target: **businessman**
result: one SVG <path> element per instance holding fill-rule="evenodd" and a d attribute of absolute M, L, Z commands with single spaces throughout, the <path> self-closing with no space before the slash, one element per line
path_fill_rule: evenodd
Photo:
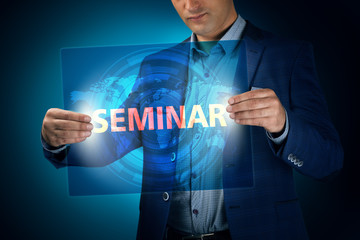
<path fill-rule="evenodd" d="M 143 146 L 144 152 L 143 181 L 137 239 L 308 239 L 294 187 L 292 169 L 316 179 L 322 179 L 332 175 L 342 168 L 343 153 L 339 138 L 330 120 L 323 95 L 318 84 L 311 44 L 304 42 L 284 39 L 259 29 L 241 17 L 236 11 L 232 0 L 172 0 L 173 5 L 184 22 L 194 32 L 184 43 L 144 58 L 137 83 L 124 105 L 135 107 L 141 112 L 149 103 L 149 96 L 165 88 L 176 93 L 177 99 L 164 95 L 160 101 L 179 106 L 184 105 L 209 104 L 223 95 L 223 89 L 229 89 L 232 95 L 228 97 L 226 110 L 235 127 L 224 135 L 219 128 L 208 128 L 195 123 L 189 131 L 176 128 L 167 130 L 168 144 L 155 146 L 149 139 L 160 139 L 156 131 L 137 131 L 120 134 L 115 146 L 109 145 L 105 147 L 116 149 L 116 156 L 108 156 L 99 166 L 115 161 L 134 149 Z M 57 167 L 81 164 L 64 160 L 68 150 L 66 145 L 81 142 L 90 137 L 93 126 L 89 115 L 58 109 L 49 109 L 44 118 L 41 135 L 45 156 Z M 177 65 L 176 74 L 163 72 L 159 74 L 154 73 L 159 65 L 163 69 L 170 68 Z M 194 147 L 216 140 L 217 147 L 208 146 L 198 151 Z M 151 104 L 156 107 L 156 100 L 152 99 Z M 93 167 L 98 164 L 92 160 Z"/>

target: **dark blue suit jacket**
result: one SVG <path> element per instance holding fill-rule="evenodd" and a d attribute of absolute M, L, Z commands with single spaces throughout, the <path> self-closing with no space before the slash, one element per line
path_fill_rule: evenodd
<path fill-rule="evenodd" d="M 343 153 L 339 138 L 329 118 L 325 101 L 317 80 L 312 48 L 309 43 L 284 39 L 263 31 L 248 23 L 243 34 L 243 41 L 246 60 L 246 66 L 239 61 L 234 88 L 234 95 L 238 87 L 236 80 L 241 78 L 241 73 L 245 68 L 249 91 L 252 87 L 273 89 L 279 98 L 287 112 L 289 121 L 289 130 L 287 138 L 280 146 L 276 145 L 267 137 L 264 129 L 259 127 L 245 127 L 241 131 L 250 133 L 241 135 L 236 130 L 231 133 L 226 143 L 223 155 L 223 183 L 226 214 L 232 239 L 308 239 L 298 200 L 294 189 L 293 168 L 305 175 L 321 180 L 337 172 L 342 166 Z M 119 133 L 116 140 L 108 143 L 104 147 L 116 149 L 115 153 L 101 156 L 102 162 L 97 159 L 91 160 L 93 166 L 105 165 L 123 156 L 134 149 L 143 146 L 144 152 L 143 184 L 140 205 L 140 216 L 138 228 L 138 239 L 162 239 L 165 233 L 174 179 L 178 141 L 178 128 L 161 131 L 161 137 L 157 131 L 136 131 Z M 180 44 L 174 47 L 150 56 L 143 61 L 138 80 L 124 105 L 128 107 L 137 107 L 141 113 L 145 107 L 168 106 L 179 106 L 183 104 L 186 84 L 189 54 L 189 44 Z M 67 153 L 53 154 L 44 150 L 45 156 L 57 167 L 72 165 L 80 165 L 80 163 L 61 161 Z"/>

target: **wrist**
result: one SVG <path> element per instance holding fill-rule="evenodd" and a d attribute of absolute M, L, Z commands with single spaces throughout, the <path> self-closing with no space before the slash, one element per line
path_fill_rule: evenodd
<path fill-rule="evenodd" d="M 43 134 L 43 131 L 41 131 L 41 140 L 43 147 L 47 150 L 52 151 L 62 149 L 66 146 L 64 145 L 54 146 L 50 144 L 49 143 L 48 139 L 45 136 L 47 135 Z"/>
<path fill-rule="evenodd" d="M 282 129 L 278 132 L 270 132 L 268 133 L 272 136 L 270 137 L 277 138 L 279 137 L 284 133 L 286 124 L 285 123 L 287 122 L 285 122 Z"/>
<path fill-rule="evenodd" d="M 287 136 L 289 131 L 289 123 L 288 116 L 286 110 L 285 111 L 285 122 L 283 128 L 278 132 L 272 132 L 266 131 L 266 134 L 270 140 L 274 142 L 274 143 L 278 145 L 282 143 L 283 143 Z"/>

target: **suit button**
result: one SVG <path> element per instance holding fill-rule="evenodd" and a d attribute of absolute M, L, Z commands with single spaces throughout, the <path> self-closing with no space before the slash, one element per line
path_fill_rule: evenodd
<path fill-rule="evenodd" d="M 303 165 L 303 161 L 301 161 L 298 163 L 298 167 L 304 166 Z"/>
<path fill-rule="evenodd" d="M 288 155 L 288 160 L 289 160 L 294 163 L 297 159 L 297 157 L 295 155 L 291 154 Z"/>
<path fill-rule="evenodd" d="M 165 201 L 165 202 L 169 200 L 169 196 L 168 192 L 164 192 L 162 196 L 164 201 Z"/>

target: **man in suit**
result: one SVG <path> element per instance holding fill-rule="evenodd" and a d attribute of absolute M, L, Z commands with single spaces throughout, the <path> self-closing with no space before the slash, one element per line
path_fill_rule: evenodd
<path fill-rule="evenodd" d="M 215 151 L 210 147 L 200 154 L 195 154 L 194 146 L 205 140 L 217 136 L 219 128 L 194 128 L 191 134 L 178 128 L 168 129 L 164 132 L 166 139 L 175 139 L 162 144 L 150 140 L 160 139 L 155 131 L 139 131 L 118 133 L 117 140 L 103 147 L 116 149 L 116 156 L 107 155 L 99 164 L 96 158 L 89 160 L 91 166 L 104 165 L 120 158 L 130 151 L 140 146 L 144 146 L 144 166 L 138 235 L 138 239 L 306 239 L 307 236 L 293 182 L 292 169 L 317 179 L 325 178 L 341 169 L 343 154 L 339 139 L 326 111 L 326 104 L 317 81 L 311 45 L 305 42 L 283 39 L 257 28 L 237 14 L 232 0 L 171 0 L 184 23 L 194 32 L 188 42 L 144 58 L 137 83 L 123 106 L 137 108 L 140 112 L 150 104 L 155 107 L 165 102 L 173 106 L 190 105 L 208 96 L 219 96 L 219 89 L 224 83 L 213 80 L 211 73 L 216 72 L 217 76 L 229 76 L 232 96 L 227 99 L 228 105 L 225 109 L 236 125 L 220 139 L 220 150 Z M 58 109 L 50 109 L 45 115 L 42 130 L 42 139 L 45 156 L 57 167 L 82 164 L 78 162 L 66 162 L 67 144 L 82 142 L 91 135 L 92 126 L 90 116 Z M 175 92 L 176 98 L 164 97 L 149 102 L 148 97 L 158 93 L 160 88 Z M 203 85 L 199 84 L 194 67 L 199 67 L 204 73 Z M 177 73 L 167 72 L 156 73 L 156 69 L 175 69 Z M 198 163 L 199 171 L 194 172 L 193 163 Z M 212 166 L 203 171 L 203 166 Z M 196 133 L 201 133 L 198 141 Z M 209 181 L 215 183 L 203 185 Z"/>

